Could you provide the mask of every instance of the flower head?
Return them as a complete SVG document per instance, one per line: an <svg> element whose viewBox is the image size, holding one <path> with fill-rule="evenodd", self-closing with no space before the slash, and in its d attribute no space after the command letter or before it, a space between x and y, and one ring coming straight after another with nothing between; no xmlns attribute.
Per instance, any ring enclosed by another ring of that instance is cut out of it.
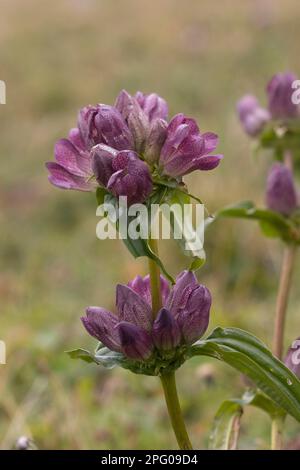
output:
<svg viewBox="0 0 300 470"><path fill-rule="evenodd" d="M252 95L246 95L237 103L237 109L239 117L245 132L251 136L255 136L259 134L262 130L267 122L271 119L270 113L265 109L260 106L256 98Z"/></svg>
<svg viewBox="0 0 300 470"><path fill-rule="evenodd" d="M297 207L298 203L297 198L297 194L291 170L281 163L277 163L272 166L267 179L266 202L268 208L272 210L280 213L285 216L289 216Z"/></svg>
<svg viewBox="0 0 300 470"><path fill-rule="evenodd" d="M267 85L268 103L268 107L271 114L274 119L287 119L292 118L299 117L299 106L293 103L292 99L292 95L294 91L292 84L296 80L296 76L292 73L288 72L286 73L278 74L274 75Z"/></svg>
<svg viewBox="0 0 300 470"><path fill-rule="evenodd" d="M162 168L163 173L174 178L181 177L195 170L211 170L218 166L223 155L210 155L215 149L218 143L218 138L216 134L209 132L201 134L195 120L187 117L183 114L177 114L170 122L167 128L167 135L160 154L159 164Z"/></svg>
<svg viewBox="0 0 300 470"><path fill-rule="evenodd" d="M161 287L163 306L154 320L152 312L149 275L142 279L139 275L127 285L118 285L116 292L116 304L118 315L99 307L89 307L82 321L87 331L111 350L121 352L130 359L139 361L148 359L156 352L162 354L166 351L175 353L177 348L194 343L198 339L204 334L208 326L211 303L211 295L207 288L199 284L194 274L188 271L184 271L176 278L176 283L170 291L167 281L161 276Z"/></svg>

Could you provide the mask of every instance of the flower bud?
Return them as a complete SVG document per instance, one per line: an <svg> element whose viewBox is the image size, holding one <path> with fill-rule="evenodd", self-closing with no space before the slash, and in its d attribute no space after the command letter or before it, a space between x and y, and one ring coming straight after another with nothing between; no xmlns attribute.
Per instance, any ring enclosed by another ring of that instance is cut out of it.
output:
<svg viewBox="0 0 300 470"><path fill-rule="evenodd" d="M117 154L112 163L113 173L109 179L107 185L107 189L113 193L116 197L123 196L127 196L128 204L143 203L151 193L152 189L152 182L150 173L147 164L140 160L136 153L132 151L122 151Z"/></svg>
<svg viewBox="0 0 300 470"><path fill-rule="evenodd" d="M137 92L135 97L140 106L148 118L150 122L152 122L157 119L161 119L166 120L168 115L168 108L167 104L165 100L155 93L145 94L141 92Z"/></svg>
<svg viewBox="0 0 300 470"><path fill-rule="evenodd" d="M292 95L294 91L292 86L293 82L297 79L295 75L288 72L289 73L276 74L270 81L267 86L267 91L269 100L268 107L271 114L274 119L285 119L294 118L299 116L299 106L293 103L292 99Z"/></svg>
<svg viewBox="0 0 300 470"><path fill-rule="evenodd" d="M297 207L297 195L291 170L283 164L277 163L272 166L272 167L269 173L267 181L266 200L267 207L272 210L280 213L285 216L289 216Z"/></svg>
<svg viewBox="0 0 300 470"><path fill-rule="evenodd" d="M216 135L212 133L201 134L195 120L187 117L182 114L177 114L170 122L167 128L167 136L160 155L160 166L162 167L163 173L174 178L181 177L195 170L210 170L217 167L223 155L208 155L211 151L215 150L218 139Z"/></svg>
<svg viewBox="0 0 300 470"><path fill-rule="evenodd" d="M257 135L261 132L265 125L271 118L270 113L265 109L259 106L257 99L251 95L246 95L239 101L237 105L237 109L241 123L244 129L247 134L253 137Z"/></svg>
<svg viewBox="0 0 300 470"><path fill-rule="evenodd" d="M177 347L180 342L181 336L179 328L177 321L167 308L162 308L154 322L153 326L152 335L155 346L159 349L164 350L171 350Z"/></svg>
<svg viewBox="0 0 300 470"><path fill-rule="evenodd" d="M149 135L146 144L145 149L145 153L144 151L146 161L150 164L153 164L159 160L160 153L167 136L167 122L162 119L157 119L151 124Z"/></svg>
<svg viewBox="0 0 300 470"><path fill-rule="evenodd" d="M140 327L128 322L123 321L118 324L116 328L118 332L120 340L122 350L127 357L131 359L138 360L144 360L148 359L151 355L153 350L153 343L150 334L146 331Z"/></svg>
<svg viewBox="0 0 300 470"><path fill-rule="evenodd" d="M78 118L78 125L82 138L89 150L95 145L100 144L104 144L118 150L133 149L133 137L124 119L120 113L115 107L102 104L94 106L88 106L80 110Z"/></svg>

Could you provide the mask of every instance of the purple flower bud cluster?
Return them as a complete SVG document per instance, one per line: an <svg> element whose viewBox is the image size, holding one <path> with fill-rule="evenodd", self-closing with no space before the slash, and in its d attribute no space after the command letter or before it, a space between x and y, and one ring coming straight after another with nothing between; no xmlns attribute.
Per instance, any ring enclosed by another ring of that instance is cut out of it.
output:
<svg viewBox="0 0 300 470"><path fill-rule="evenodd" d="M104 345L114 351L122 352L127 358L138 361L145 361L157 354L161 356L171 352L175 354L177 349L183 346L192 344L204 334L208 326L211 303L211 296L209 290L204 286L198 283L194 274L189 271L184 271L177 277L175 285L170 291L167 281L161 276L161 289L163 306L154 320L151 304L150 280L148 275L144 278L138 276L127 285L117 285L116 294L116 306L118 315L99 307L87 307L86 316L82 318L82 322L89 334L96 338Z"/></svg>
<svg viewBox="0 0 300 470"><path fill-rule="evenodd" d="M145 94L138 92L133 97L123 89L119 95L114 106L99 104L82 108L79 113L77 127L71 130L67 139L60 139L55 146L55 162L47 162L50 183L60 188L90 191L100 185L116 196L127 196L129 202L144 202L153 190L152 172L156 170L162 177L177 179L195 170L211 170L219 164L222 155L210 155L216 148L219 139L212 133L201 133L195 121L181 114L176 115L169 123L167 122L168 108L166 101L155 93Z"/></svg>
<svg viewBox="0 0 300 470"><path fill-rule="evenodd" d="M267 178L266 203L268 208L285 216L290 216L298 206L298 196L293 177L292 171L285 165L280 163L277 163L272 166Z"/></svg>
<svg viewBox="0 0 300 470"><path fill-rule="evenodd" d="M267 86L266 90L268 98L268 104L267 109L260 106L256 97L249 95L244 96L237 104L237 111L244 130L250 136L255 137L260 134L266 124L272 120L279 120L284 121L300 117L300 110L299 106L293 102L292 97L294 91L293 84L297 78L293 73L287 72L286 73L278 74L272 77Z"/></svg>

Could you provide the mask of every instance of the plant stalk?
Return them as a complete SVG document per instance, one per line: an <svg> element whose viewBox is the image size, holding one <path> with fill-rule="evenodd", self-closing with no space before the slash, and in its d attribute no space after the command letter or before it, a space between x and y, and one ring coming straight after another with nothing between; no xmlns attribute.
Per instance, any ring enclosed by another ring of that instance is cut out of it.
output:
<svg viewBox="0 0 300 470"><path fill-rule="evenodd" d="M277 416L272 419L271 441L271 450L281 450L283 447L283 434L284 420L284 416Z"/></svg>
<svg viewBox="0 0 300 470"><path fill-rule="evenodd" d="M283 355L284 337L286 317L290 290L291 289L292 279L296 255L296 245L292 244L289 244L285 246L283 257L279 286L276 305L273 340L273 345L272 349L274 356L281 360ZM272 421L271 442L271 450L281 450L284 442L282 437L284 424L284 418L281 416L277 417L274 417ZM286 150L284 156L284 164L293 172L293 156L290 150Z"/></svg>
<svg viewBox="0 0 300 470"><path fill-rule="evenodd" d="M175 377L175 371L164 374L160 376L163 388L168 411L171 423L178 443L179 448L182 450L192 450L192 445L188 436L181 410L177 392Z"/></svg>
<svg viewBox="0 0 300 470"><path fill-rule="evenodd" d="M192 449L192 446L188 436L179 402L175 378L175 372L170 372L161 375L160 379L163 387L165 398L170 419L178 444L179 448L183 450ZM153 260L149 259L149 268L153 318L155 319L162 305L161 287L160 280L160 270L156 263ZM156 239L150 238L149 241L149 245L152 251L158 256L158 244Z"/></svg>

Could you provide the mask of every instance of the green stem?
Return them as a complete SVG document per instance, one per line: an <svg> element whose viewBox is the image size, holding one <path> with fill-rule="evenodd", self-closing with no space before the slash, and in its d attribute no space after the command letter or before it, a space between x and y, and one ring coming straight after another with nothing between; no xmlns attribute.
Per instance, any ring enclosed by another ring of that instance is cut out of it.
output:
<svg viewBox="0 0 300 470"><path fill-rule="evenodd" d="M273 418L272 422L271 441L271 450L281 450L283 446L283 434L284 420L284 416L278 416Z"/></svg>
<svg viewBox="0 0 300 470"><path fill-rule="evenodd" d="M153 318L155 319L158 313L162 306L161 286L160 283L160 270L156 262L148 257L149 262L150 284L151 288L152 308ZM149 241L149 245L151 249L154 253L158 255L158 244L156 239L151 239L150 237Z"/></svg>
<svg viewBox="0 0 300 470"><path fill-rule="evenodd" d="M283 355L284 337L286 318L289 296L291 287L296 255L296 245L288 244L285 248L283 257L281 273L277 298L276 307L272 350L274 355L281 360ZM281 416L272 418L271 445L271 450L280 450L283 445L283 436L284 418ZM286 150L284 156L284 164L293 172L293 154L288 150Z"/></svg>
<svg viewBox="0 0 300 470"><path fill-rule="evenodd" d="M179 448L182 450L192 450L192 445L189 439L183 418L178 397L174 372L170 372L164 374L160 377L164 392L168 411L171 423L178 443Z"/></svg>
<svg viewBox="0 0 300 470"><path fill-rule="evenodd" d="M178 397L174 372L170 372L161 375L160 379L164 390L165 398L170 419L178 444L179 448L183 450L192 449L192 446L188 436L182 414ZM149 259L149 268L153 316L154 320L162 306L161 286L160 279L160 270L157 264L153 260ZM149 243L151 250L158 255L158 245L157 240L149 238Z"/></svg>
<svg viewBox="0 0 300 470"><path fill-rule="evenodd" d="M283 258L279 287L276 306L274 329L273 342L273 354L280 359L282 358L284 338L285 323L288 303L289 296L292 280L293 271L295 262L296 245L289 244L285 248Z"/></svg>

